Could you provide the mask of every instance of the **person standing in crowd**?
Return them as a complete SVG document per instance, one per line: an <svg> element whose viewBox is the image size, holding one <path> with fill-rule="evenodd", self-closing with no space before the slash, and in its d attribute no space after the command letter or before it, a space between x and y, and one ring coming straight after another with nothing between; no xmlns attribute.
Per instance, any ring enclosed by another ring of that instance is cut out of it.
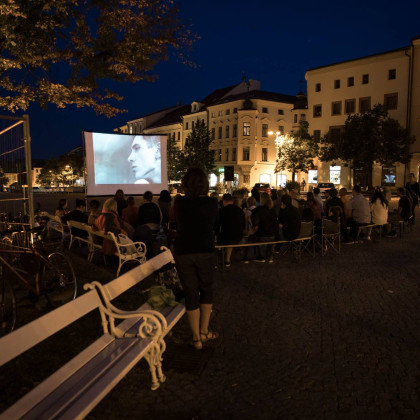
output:
<svg viewBox="0 0 420 420"><path fill-rule="evenodd" d="M61 219L64 224L68 221L75 221L87 224L88 222L88 216L85 211L86 207L85 201L81 199L76 199L76 205L75 210L72 211L63 216ZM84 238L88 238L88 233L87 231L75 228L72 228L72 234Z"/></svg>
<svg viewBox="0 0 420 420"><path fill-rule="evenodd" d="M177 230L174 247L174 257L180 280L184 290L187 315L192 335L192 345L197 350L201 350L204 342L218 338L219 333L209 330L209 325L213 302L213 280L215 261L215 230L218 224L218 208L217 201L207 196L209 189L209 185L207 177L201 169L195 168L189 168L182 180L182 186L185 196L177 197L174 204L174 213Z"/></svg>
<svg viewBox="0 0 420 420"><path fill-rule="evenodd" d="M260 204L260 193L257 187L255 186L254 186L251 191L251 196L255 198L256 202L256 206L259 206Z"/></svg>
<svg viewBox="0 0 420 420"><path fill-rule="evenodd" d="M323 214L323 201L320 195L320 189L317 187L313 189L314 199L316 200L320 207Z"/></svg>
<svg viewBox="0 0 420 420"><path fill-rule="evenodd" d="M244 211L245 219L245 230L244 234L247 236L251 235L255 232L253 227L251 218L252 212L256 207L256 201L254 197L248 197L247 202L247 208L242 211Z"/></svg>
<svg viewBox="0 0 420 420"><path fill-rule="evenodd" d="M161 211L162 215L162 224L167 225L169 221L169 213L171 205L171 200L172 202L171 196L168 190L162 190L158 199L158 205Z"/></svg>
<svg viewBox="0 0 420 420"><path fill-rule="evenodd" d="M405 189L402 186L397 189L397 194L399 198L398 207L394 212L388 214L388 222L391 224L388 226L388 230L392 228L392 225L398 222L403 221L408 221L411 216L412 212L412 204L409 198L407 197ZM396 236L396 232L394 228L393 230L388 231L386 235L392 237Z"/></svg>
<svg viewBox="0 0 420 420"><path fill-rule="evenodd" d="M412 202L412 220L411 218L413 225L415 222L415 208L418 206L419 202L420 192L420 188L419 184L416 180L414 173L410 173L408 182L406 184L406 193L409 198L411 198Z"/></svg>
<svg viewBox="0 0 420 420"><path fill-rule="evenodd" d="M127 207L127 203L123 190L119 189L115 192L114 199L116 201L117 205L117 212L120 217L122 216L122 210Z"/></svg>
<svg viewBox="0 0 420 420"><path fill-rule="evenodd" d="M298 209L292 205L292 199L290 195L283 195L282 200L282 207L279 213L278 220L280 228L279 237L279 241L290 241L295 239L299 236L301 224L301 217L300 213Z"/></svg>
<svg viewBox="0 0 420 420"><path fill-rule="evenodd" d="M223 245L236 244L242 240L243 233L245 226L245 217L241 208L235 204L232 195L228 193L223 195L223 206L220 210L219 215L220 213L219 219L220 229L218 229L218 243ZM231 256L233 249L231 246L226 249L226 259L225 264L228 269L231 265Z"/></svg>

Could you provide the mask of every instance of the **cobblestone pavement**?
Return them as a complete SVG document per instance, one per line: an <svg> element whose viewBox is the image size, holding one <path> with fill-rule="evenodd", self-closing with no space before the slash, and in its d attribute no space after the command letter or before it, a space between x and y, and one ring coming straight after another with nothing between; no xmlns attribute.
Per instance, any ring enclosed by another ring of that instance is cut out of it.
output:
<svg viewBox="0 0 420 420"><path fill-rule="evenodd" d="M168 349L164 356L164 370L168 380L156 391L150 391L150 377L146 363L142 360L89 415L90 419L326 419L420 419L420 278L419 274L420 240L420 225L414 231L404 233L402 240L385 238L350 246L342 245L341 255L329 253L325 257L304 255L300 263L295 262L290 255L280 256L274 264L241 264L236 253L230 270L216 272L216 290L212 328L222 333L218 340L206 346L202 353L190 349L187 344L189 337L185 316L167 339ZM99 320L95 317L95 329Z"/></svg>
<svg viewBox="0 0 420 420"><path fill-rule="evenodd" d="M420 326L419 227L412 232L403 234L403 239L386 239L343 247L341 255L329 254L322 258L305 255L299 265L289 256L283 256L274 264L243 264L235 260L230 271L216 273L216 292L212 326L221 333L220 339L211 345L205 366L199 371L178 370L169 366L166 370L167 380L155 393L149 390L149 378L145 363L136 367L89 416L93 419L116 418L173 419L246 419L250 418L311 419L403 419L420 418ZM189 339L185 318L175 329L169 341L168 351L173 343ZM192 354L186 345L180 345L179 351Z"/></svg>

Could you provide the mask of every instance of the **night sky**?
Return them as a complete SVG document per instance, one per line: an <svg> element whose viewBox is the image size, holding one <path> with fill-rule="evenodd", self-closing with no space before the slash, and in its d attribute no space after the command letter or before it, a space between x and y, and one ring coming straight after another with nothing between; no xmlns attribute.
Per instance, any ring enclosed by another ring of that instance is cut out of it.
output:
<svg viewBox="0 0 420 420"><path fill-rule="evenodd" d="M199 66L193 69L180 63L173 57L156 68L159 78L155 83L122 84L110 83L110 87L125 97L121 106L129 111L111 119L96 116L95 112L89 109L77 109L72 106L60 111L53 106L43 112L36 104L28 110L31 124L32 154L34 158L47 158L61 154L82 144L82 129L109 132L129 120L175 104L179 101L186 104L204 97L215 89L239 83L244 72L247 78L260 80L263 90L295 95L299 91L306 69L408 46L412 37L420 34L420 1L365 1L361 2L311 1L280 1L218 0L203 2L195 0L181 0L180 7L184 22L192 25L194 30L201 38L196 43L189 56Z"/></svg>

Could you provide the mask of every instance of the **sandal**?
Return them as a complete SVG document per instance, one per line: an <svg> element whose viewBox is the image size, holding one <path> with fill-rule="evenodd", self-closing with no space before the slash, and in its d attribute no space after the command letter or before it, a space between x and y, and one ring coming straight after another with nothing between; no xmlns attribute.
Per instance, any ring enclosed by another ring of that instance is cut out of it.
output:
<svg viewBox="0 0 420 420"><path fill-rule="evenodd" d="M202 342L206 342L210 340L214 340L218 338L219 337L219 333L214 331L210 331L210 329L207 333L203 332L200 332L201 340Z"/></svg>
<svg viewBox="0 0 420 420"><path fill-rule="evenodd" d="M200 339L196 340L192 340L190 343L191 346L196 350L202 350L203 346L202 344L202 340Z"/></svg>

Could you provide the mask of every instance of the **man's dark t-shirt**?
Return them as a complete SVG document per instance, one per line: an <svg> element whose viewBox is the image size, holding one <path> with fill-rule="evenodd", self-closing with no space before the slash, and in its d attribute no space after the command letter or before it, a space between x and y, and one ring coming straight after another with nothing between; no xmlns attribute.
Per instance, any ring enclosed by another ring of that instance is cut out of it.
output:
<svg viewBox="0 0 420 420"><path fill-rule="evenodd" d="M283 225L282 231L287 240L294 240L299 236L301 223L301 217L298 209L291 205L287 205L284 209L280 209L279 216L279 224Z"/></svg>
<svg viewBox="0 0 420 420"><path fill-rule="evenodd" d="M398 206L398 207L402 209L402 211L400 214L403 219L403 220L407 221L410 217L412 213L411 208L411 203L408 197L406 196L402 196L399 201Z"/></svg>
<svg viewBox="0 0 420 420"><path fill-rule="evenodd" d="M242 239L244 226L245 226L245 217L243 212L238 206L230 204L220 209L220 227L219 242L228 243L237 243Z"/></svg>
<svg viewBox="0 0 420 420"><path fill-rule="evenodd" d="M77 209L75 209L61 218L61 219L64 224L68 221L76 221L78 222L87 224L88 222L88 215ZM88 232L80 229L74 228L72 228L72 234L79 237L83 238L87 238L88 236Z"/></svg>
<svg viewBox="0 0 420 420"><path fill-rule="evenodd" d="M252 210L251 218L253 226L259 226L255 234L256 237L270 237L278 235L278 222L276 212L274 207L270 209L266 206L259 206Z"/></svg>

